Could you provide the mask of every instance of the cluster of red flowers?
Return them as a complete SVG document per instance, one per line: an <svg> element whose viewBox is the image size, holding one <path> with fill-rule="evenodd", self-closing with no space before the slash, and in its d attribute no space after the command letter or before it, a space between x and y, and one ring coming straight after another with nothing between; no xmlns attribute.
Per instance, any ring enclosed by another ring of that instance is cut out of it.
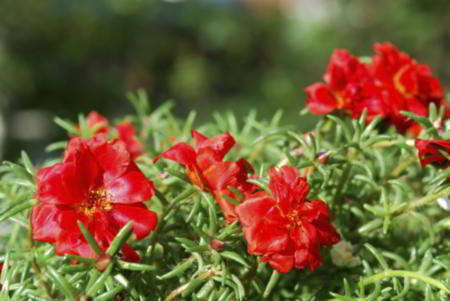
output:
<svg viewBox="0 0 450 301"><path fill-rule="evenodd" d="M335 50L332 55L324 79L325 83L315 83L306 88L308 110L314 114L327 114L339 109L348 113L354 118L359 118L365 108L368 112L368 121L378 115L384 118L401 132L409 132L416 135L420 132L420 126L403 115L400 111L408 111L421 116L428 116L429 103L434 103L437 107L446 105L444 98L444 93L437 78L433 77L429 66L418 63L407 54L400 51L389 42L381 44L376 42L373 47L375 54L372 58L370 63L363 62L346 50Z"/></svg>
<svg viewBox="0 0 450 301"><path fill-rule="evenodd" d="M179 143L157 157L155 161L161 157L175 161L185 166L190 181L201 189L212 193L215 197L229 223L239 219L242 226L250 254L261 255L263 261L269 262L273 268L282 273L287 273L294 267L315 269L322 263L319 246L328 247L338 242L340 238L332 225L327 206L322 200L307 201L308 187L306 179L299 176L298 171L292 167L284 166L278 171L269 168L270 182L269 186L273 193L273 197L264 191L257 191L257 187L247 182L248 174L254 170L247 161L241 159L236 162L222 160L235 143L233 137L227 133L213 138L208 138L193 130L192 134L196 144L195 149L186 143ZM241 203L235 207L227 198L240 199L235 193L228 189L230 186L239 191Z"/></svg>
<svg viewBox="0 0 450 301"><path fill-rule="evenodd" d="M131 123L117 126L118 138L108 141L108 120L94 111L88 115L88 128L94 135L91 139L74 138L70 140L62 162L49 167L39 169L37 173L37 197L39 204L32 210L33 239L40 241L55 243L57 255L72 254L87 257L96 257L76 223L80 220L93 236L102 251L106 251L119 230L129 221L133 221L133 232L137 239L143 239L156 227L157 215L148 209L143 202L151 199L154 193L153 185L138 168L134 161L136 154L141 153L141 144L136 140L134 127L130 130ZM235 144L234 139L228 132L211 139L194 130L192 136L196 143L195 148L186 143L179 143L157 156L154 161L164 158L184 165L188 179L200 189L213 195L229 223L240 220L247 241L249 254L262 255L262 260L269 262L277 271L286 273L294 267L316 269L322 262L319 247L331 245L339 241L339 236L331 224L327 206L323 201L316 200L311 202L307 200L308 186L306 179L301 177L295 168L285 166L278 171L269 169L270 185L273 196L247 181L254 171L250 163L243 159L231 162L223 159ZM126 244L123 249L124 260L139 261L139 255ZM239 206L233 205L232 200L239 202Z"/></svg>

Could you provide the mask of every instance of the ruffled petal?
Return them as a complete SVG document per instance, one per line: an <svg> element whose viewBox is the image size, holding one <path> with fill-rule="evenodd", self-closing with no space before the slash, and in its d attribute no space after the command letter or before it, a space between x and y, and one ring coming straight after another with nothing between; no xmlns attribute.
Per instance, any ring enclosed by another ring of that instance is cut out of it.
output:
<svg viewBox="0 0 450 301"><path fill-rule="evenodd" d="M191 135L192 133L192 136L195 141L197 146L202 144L203 143L210 138L206 136L195 130L192 130Z"/></svg>
<svg viewBox="0 0 450 301"><path fill-rule="evenodd" d="M426 140L416 139L415 144L416 149L419 151L419 157L422 168L423 167L428 164L431 164L435 166L445 168L450 167L450 161L439 152L444 151L448 153L450 152L450 141L440 140Z"/></svg>
<svg viewBox="0 0 450 301"><path fill-rule="evenodd" d="M140 260L140 255L135 251L127 244L125 244L122 250L123 254L123 260L125 261L138 263Z"/></svg>
<svg viewBox="0 0 450 301"><path fill-rule="evenodd" d="M144 174L138 170L133 170L127 172L121 176L113 179L109 181L105 181L105 187L111 202L114 203L122 203L126 204L135 203L146 201L151 199L154 193L154 189L153 184L150 180L146 178Z"/></svg>
<svg viewBox="0 0 450 301"><path fill-rule="evenodd" d="M196 165L196 153L194 149L188 144L183 142L175 145L166 151L160 154L154 158L154 162L158 161L161 157L170 160L174 161L181 164L185 166L192 166Z"/></svg>
<svg viewBox="0 0 450 301"><path fill-rule="evenodd" d="M225 162L220 162L211 166L207 170L203 172L203 176L208 183L210 188L213 190L220 190L227 189L229 185L235 187L237 183L237 175L239 174L240 170L239 166L234 162L227 161Z"/></svg>
<svg viewBox="0 0 450 301"><path fill-rule="evenodd" d="M235 205L233 204L224 197L225 196L232 198L234 198L234 194L229 190L223 190L219 191L214 191L214 195L217 203L219 204L222 211L229 224L233 223L234 221L238 220L238 217L235 211Z"/></svg>
<svg viewBox="0 0 450 301"><path fill-rule="evenodd" d="M142 239L148 236L155 228L157 224L158 219L156 213L150 210L143 204L124 205L120 204L114 204L112 210L107 213L109 215L113 218L120 227L122 227L130 221L134 222L133 223L133 232L138 240Z"/></svg>
<svg viewBox="0 0 450 301"><path fill-rule="evenodd" d="M91 111L87 116L87 120L88 128L92 129L96 133L107 133L108 131L108 121L104 116L100 114L95 111Z"/></svg>
<svg viewBox="0 0 450 301"><path fill-rule="evenodd" d="M235 210L239 218L241 224L245 227L249 227L253 225L258 222L265 217L266 213L276 204L275 201L268 197L268 196L265 192L261 192L256 194L252 197L247 199L242 203L237 206Z"/></svg>
<svg viewBox="0 0 450 301"><path fill-rule="evenodd" d="M307 107L309 112L316 115L328 114L337 109L338 109L338 102L336 98L331 91L325 84L321 83L315 83L305 88Z"/></svg>
<svg viewBox="0 0 450 301"><path fill-rule="evenodd" d="M37 186L37 199L42 203L52 204L69 205L76 204L82 201L88 193L88 188L85 184L82 177L78 176L79 171L75 162L69 162L65 163L58 163L49 167L38 169L36 178Z"/></svg>
<svg viewBox="0 0 450 301"><path fill-rule="evenodd" d="M303 269L306 267L313 271L320 266L323 262L323 260L320 255L320 250L318 247L314 247L310 249L304 249L296 250L295 253L294 257L295 261L295 267L299 269Z"/></svg>
<svg viewBox="0 0 450 301"><path fill-rule="evenodd" d="M287 273L292 270L292 269L294 265L294 256L292 255L274 254L270 254L272 255L267 255L262 257L262 261L264 262L268 262L277 272L282 273Z"/></svg>
<svg viewBox="0 0 450 301"><path fill-rule="evenodd" d="M59 235L64 231L70 231L77 228L77 219L79 218L79 214L74 209L66 207L46 204L40 204L40 205L33 207L31 219L32 223L33 235L33 240L55 243L58 239Z"/></svg>
<svg viewBox="0 0 450 301"><path fill-rule="evenodd" d="M96 256L95 252L91 248L85 239L80 231L76 232L77 231L65 231L61 233L61 234L55 246L56 255L61 256L68 254L73 255L90 258L95 258Z"/></svg>
<svg viewBox="0 0 450 301"><path fill-rule="evenodd" d="M98 134L87 141L91 150L95 156L98 162L104 171L104 181L106 182L110 181L115 178L119 177L125 173L129 167L131 162L131 157L129 152L127 151L125 143L117 139L116 140L108 141L108 137L103 134Z"/></svg>
<svg viewBox="0 0 450 301"><path fill-rule="evenodd" d="M221 161L231 148L234 146L235 142L234 138L227 132L218 136L212 138L204 139L207 138L196 131L194 129L192 132L193 136L197 143L195 150L196 150L197 154L201 154L203 151L208 149L212 151L216 160Z"/></svg>
<svg viewBox="0 0 450 301"><path fill-rule="evenodd" d="M284 212L287 212L291 206L295 203L302 203L306 198L308 194L308 184L306 178L300 177L299 172L297 169L291 166L282 166L278 171L273 168L268 169L270 179L269 183L269 187L272 191L275 198Z"/></svg>
<svg viewBox="0 0 450 301"><path fill-rule="evenodd" d="M248 250L249 254L258 254L279 253L284 251L288 248L290 241L289 234L288 230L284 228L284 225L281 226L276 224L270 223L265 220L261 220L260 222L252 226L247 229L244 228L244 234L248 243Z"/></svg>
<svg viewBox="0 0 450 301"><path fill-rule="evenodd" d="M116 126L117 131L119 136L119 139L125 143L126 145L127 150L129 151L131 155L131 159L133 160L137 157L142 154L143 150L143 146L136 137L136 130L132 123L128 122L124 122Z"/></svg>

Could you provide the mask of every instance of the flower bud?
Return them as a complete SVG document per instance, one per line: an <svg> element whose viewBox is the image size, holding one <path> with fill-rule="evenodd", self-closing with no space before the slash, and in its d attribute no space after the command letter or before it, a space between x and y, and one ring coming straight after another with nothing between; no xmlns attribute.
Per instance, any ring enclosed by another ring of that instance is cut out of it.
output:
<svg viewBox="0 0 450 301"><path fill-rule="evenodd" d="M213 239L210 243L210 247L215 250L218 251L223 251L224 249L224 242L220 240L216 239Z"/></svg>
<svg viewBox="0 0 450 301"><path fill-rule="evenodd" d="M111 256L105 253L102 253L97 259L95 265L96 269L100 271L101 272L103 272L107 267L110 263L112 258L111 257Z"/></svg>

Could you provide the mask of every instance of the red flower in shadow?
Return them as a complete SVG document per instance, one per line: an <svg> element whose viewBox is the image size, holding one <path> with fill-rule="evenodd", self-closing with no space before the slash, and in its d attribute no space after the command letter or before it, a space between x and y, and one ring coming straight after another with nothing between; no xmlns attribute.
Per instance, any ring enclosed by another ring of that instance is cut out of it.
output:
<svg viewBox="0 0 450 301"><path fill-rule="evenodd" d="M87 141L78 137L70 139L63 162L37 170L37 197L39 204L33 208L32 215L33 238L38 241L55 243L57 255L71 254L87 257L97 256L84 238L76 222L81 221L92 234L103 251L107 249L118 231L129 221L133 221L133 231L137 239L143 239L154 229L157 223L157 217L155 213L147 209L143 202L151 199L154 193L153 185L138 168L133 161L123 142L119 140L107 141L107 135L99 134ZM133 261L139 260L139 256L126 244L123 250L125 259Z"/></svg>
<svg viewBox="0 0 450 301"><path fill-rule="evenodd" d="M321 200L307 201L308 187L306 178L300 177L298 172L294 167L284 166L278 172L274 169L269 169L271 196L266 192L258 192L249 197L235 209L242 226L244 234L247 241L249 254L261 255L263 261L269 262L271 266L281 273L287 273L294 267L301 269L307 267L312 270L316 269L323 261L320 255L320 245L328 247L340 241L340 237L331 223L327 205Z"/></svg>
<svg viewBox="0 0 450 301"><path fill-rule="evenodd" d="M116 126L116 128L118 135L119 139L125 143L127 149L131 155L132 159L133 160L134 160L143 153L143 146L140 142L136 137L136 130L132 123L128 122L122 122Z"/></svg>
<svg viewBox="0 0 450 301"><path fill-rule="evenodd" d="M253 185L246 182L249 172L254 172L251 166L246 160L241 159L236 162L228 161L223 161L223 159L228 152L235 144L235 140L229 133L225 133L216 137L209 138L193 130L192 135L196 143L195 149L186 143L178 143L168 150L157 156L154 161L158 160L162 157L179 163L185 166L187 175L191 182L204 191L213 193L223 212L229 223L235 221L237 217L234 211L235 206L227 200L225 196L236 198L234 194L228 190L229 186L234 187L240 191L245 192L253 189Z"/></svg>
<svg viewBox="0 0 450 301"><path fill-rule="evenodd" d="M448 157L444 156L443 153L450 154L450 141L440 140L426 140L416 139L415 146L419 153L419 157L421 166L423 167L428 164L430 164L437 167L446 168L450 167L450 162Z"/></svg>

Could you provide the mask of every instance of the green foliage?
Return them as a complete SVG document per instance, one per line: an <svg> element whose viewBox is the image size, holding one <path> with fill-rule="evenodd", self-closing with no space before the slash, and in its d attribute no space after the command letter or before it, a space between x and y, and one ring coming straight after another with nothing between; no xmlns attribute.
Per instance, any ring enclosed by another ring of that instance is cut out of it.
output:
<svg viewBox="0 0 450 301"><path fill-rule="evenodd" d="M227 224L218 206L209 194L201 191L187 180L181 167L169 161L152 162L153 157L176 142L189 141L195 113L190 114L187 120L180 120L172 114L173 103L168 102L150 111L144 93L129 95L137 110L137 116L127 116L136 123L140 139L149 151L138 159L139 168L155 183L156 195L147 205L159 215L157 228L145 240L133 241L130 223L122 228L107 251L104 260L82 258L69 255L57 257L52 244L32 242L28 220L30 209L35 203L35 167L24 152L18 164L6 162L1 166L0 197L0 218L10 230L10 235L1 237L3 248L0 260L4 265L0 280L3 286L0 296L1 300L87 300L113 300L119 296L129 300L313 300L446 300L450 295L449 214L437 205L436 200L450 194L449 171L439 171L433 168L421 168L411 140L391 130L381 130L379 117L367 123L364 117L352 121L329 115L316 126L315 130L305 135L294 126L280 127L281 112L276 112L272 120L258 120L254 110L240 123L231 112L214 115L214 120L196 128L205 134L212 136L229 130L238 143L228 155L230 159L244 157L252 163L260 177L250 181L267 190L267 168L289 164L300 168L310 183L309 199L321 199L328 203L336 226L344 243L354 245L349 249L322 250L326 262L315 271L294 270L287 274L278 274L258 257L247 254L247 247L238 222ZM141 255L141 263L123 262L119 251L125 242L131 244ZM432 108L430 118L425 119L409 114L424 126L423 138L434 138L433 124L440 116ZM79 223L80 228L94 250L100 251L90 233ZM55 118L57 124L69 130L74 124ZM84 117L80 114L80 134L90 136L89 131L83 131ZM223 248L212 248L213 239L223 242Z"/></svg>

